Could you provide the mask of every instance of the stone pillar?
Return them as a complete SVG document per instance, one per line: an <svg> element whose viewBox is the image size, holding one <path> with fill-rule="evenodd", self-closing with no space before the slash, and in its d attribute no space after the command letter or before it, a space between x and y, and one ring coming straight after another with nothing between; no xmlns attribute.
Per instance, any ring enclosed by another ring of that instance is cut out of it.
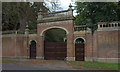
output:
<svg viewBox="0 0 120 72"><path fill-rule="evenodd" d="M30 54L29 44L28 39L29 41L29 32L28 25L26 25L25 33L26 41L26 48L25 48L27 55L26 55L28 59L30 55L29 52Z"/></svg>
<svg viewBox="0 0 120 72"><path fill-rule="evenodd" d="M87 28L86 41L86 46L85 53L86 51L85 57L86 55L85 60L86 61L94 61L92 62L97 61L97 47L98 49L97 45L98 41L97 43L97 31L94 32L93 37L92 34L91 29L89 28Z"/></svg>
<svg viewBox="0 0 120 72"><path fill-rule="evenodd" d="M42 20L43 16L42 15L42 10L40 8L40 12L38 14L38 20Z"/></svg>
<svg viewBox="0 0 120 72"><path fill-rule="evenodd" d="M92 35L91 37L92 33L91 35L91 29L87 27L86 39L85 50L85 61L92 61Z"/></svg>
<svg viewBox="0 0 120 72"><path fill-rule="evenodd" d="M87 27L87 34L91 34L91 29Z"/></svg>
<svg viewBox="0 0 120 72"><path fill-rule="evenodd" d="M39 37L38 38L37 51L37 58L40 59L44 59L44 36L41 36Z"/></svg>
<svg viewBox="0 0 120 72"><path fill-rule="evenodd" d="M17 58L17 45L16 47L17 43L17 31L15 31L15 46L14 44L15 48L15 58Z"/></svg>
<svg viewBox="0 0 120 72"><path fill-rule="evenodd" d="M98 38L97 34L98 36L97 31L95 31L93 37L93 61L97 61L97 59L98 53L97 55L98 51L98 45L97 47L98 43Z"/></svg>
<svg viewBox="0 0 120 72"><path fill-rule="evenodd" d="M73 16L73 11L71 3L69 6L68 13L69 16Z"/></svg>
<svg viewBox="0 0 120 72"><path fill-rule="evenodd" d="M66 60L71 61L75 61L75 51L73 38L73 34L68 34L67 37L67 56Z"/></svg>
<svg viewBox="0 0 120 72"><path fill-rule="evenodd" d="M100 28L100 24L98 24L98 30Z"/></svg>

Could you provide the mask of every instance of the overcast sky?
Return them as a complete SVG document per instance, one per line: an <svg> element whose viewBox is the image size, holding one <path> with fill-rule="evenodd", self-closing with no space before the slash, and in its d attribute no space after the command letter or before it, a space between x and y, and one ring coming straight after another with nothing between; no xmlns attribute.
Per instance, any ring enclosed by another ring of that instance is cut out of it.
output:
<svg viewBox="0 0 120 72"><path fill-rule="evenodd" d="M75 6L74 2L75 4L75 1L79 1L80 3L80 1L91 2L116 2L120 1L120 0L50 0L54 2L57 1L59 1L60 5L61 4L60 8L61 6L62 10L67 10L69 7L70 3L73 5L71 6ZM76 11L74 11L73 14L74 16L77 15ZM57 10L55 11L61 11L61 9Z"/></svg>
<svg viewBox="0 0 120 72"><path fill-rule="evenodd" d="M72 0L60 0L61 6L63 9L63 10L67 10L69 7L70 3L73 5L71 6L76 6L74 4L75 2L70 1ZM75 17L76 14L74 10L73 14Z"/></svg>
<svg viewBox="0 0 120 72"><path fill-rule="evenodd" d="M59 9L55 11L67 10L69 7L69 6L71 2L72 6L76 6L74 4L75 2L70 1L72 0L58 0L60 1L56 0L59 2L57 3L61 5L59 6L63 9ZM47 2L47 3L49 7L50 8L51 8L49 2ZM73 14L75 17L76 14L74 10Z"/></svg>
<svg viewBox="0 0 120 72"><path fill-rule="evenodd" d="M61 6L63 9L63 10L67 10L69 7L70 3L73 5L71 6L76 6L74 4L75 2L70 1L72 0L60 0ZM76 14L74 10L73 14L75 17Z"/></svg>

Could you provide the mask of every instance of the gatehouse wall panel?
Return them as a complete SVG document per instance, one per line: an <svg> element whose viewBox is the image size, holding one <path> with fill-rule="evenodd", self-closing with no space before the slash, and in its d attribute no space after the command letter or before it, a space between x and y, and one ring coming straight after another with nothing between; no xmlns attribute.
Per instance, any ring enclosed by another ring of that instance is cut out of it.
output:
<svg viewBox="0 0 120 72"><path fill-rule="evenodd" d="M25 35L21 35L17 34L19 35L3 35L2 38L2 56L5 57L26 57L27 55L27 40ZM28 42L31 40L36 40L37 42L37 36L35 35L31 35L33 36L29 36L29 38ZM29 56L29 51L28 54ZM29 46L29 43L28 44Z"/></svg>
<svg viewBox="0 0 120 72"><path fill-rule="evenodd" d="M15 52L14 41L15 39L12 37L3 37L2 40L2 55L5 56L15 56Z"/></svg>
<svg viewBox="0 0 120 72"><path fill-rule="evenodd" d="M79 33L81 32L80 30L78 34L77 31L75 35L74 33L74 40L77 38L84 38L85 40L85 58L86 60L84 61L91 61L95 60L93 61L107 62L111 62L115 63L118 62L118 58L120 58L119 56L119 52L120 52L118 48L120 46L119 41L120 39L119 38L120 32L119 34L120 30L110 30L110 28L108 32L108 30L104 30L98 31L100 30L95 31L93 37L93 45L92 42L92 34L90 33L86 33L86 35Z"/></svg>
<svg viewBox="0 0 120 72"><path fill-rule="evenodd" d="M88 57L92 57L92 41L91 43L92 39L92 35L91 34L87 34L86 37L85 50L85 54L86 52L85 56Z"/></svg>
<svg viewBox="0 0 120 72"><path fill-rule="evenodd" d="M119 43L118 45L119 41L118 43L118 37L120 34L117 32L120 32L120 31L115 31L117 30L113 31L98 31L98 36L97 34L98 38L98 57L103 58L118 58L118 47Z"/></svg>

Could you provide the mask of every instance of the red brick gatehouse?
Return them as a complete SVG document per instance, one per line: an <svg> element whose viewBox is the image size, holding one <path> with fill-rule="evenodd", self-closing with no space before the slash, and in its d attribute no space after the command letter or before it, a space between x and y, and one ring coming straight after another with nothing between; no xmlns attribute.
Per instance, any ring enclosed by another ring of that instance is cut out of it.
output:
<svg viewBox="0 0 120 72"><path fill-rule="evenodd" d="M120 29L119 31L120 22L116 21L112 22L99 22L98 24L98 28L95 32L93 36L93 38L90 29L85 26L81 25L82 26L74 26L74 20L73 11L71 7L71 5L68 10L60 11L52 13L47 13L50 14L54 14L65 13L65 15L63 16L58 16L48 17L44 17L45 13L40 12L38 17L37 34L28 34L28 30L27 28L24 34L20 34L16 31L13 31L9 34L4 34L8 32L3 32L2 39L2 57L19 58L24 58L43 59L52 59L74 61L95 61L106 62L110 62L117 63L119 58L120 58L119 55L118 47L120 47L118 43L118 41L120 41L118 37L120 34L119 35ZM50 43L48 44L44 42L44 35L48 30L58 28L63 29L66 33L66 42L62 43ZM81 28L83 28L82 32L78 30ZM76 42L77 40L81 42L77 43ZM86 30L83 29L86 28Z"/></svg>

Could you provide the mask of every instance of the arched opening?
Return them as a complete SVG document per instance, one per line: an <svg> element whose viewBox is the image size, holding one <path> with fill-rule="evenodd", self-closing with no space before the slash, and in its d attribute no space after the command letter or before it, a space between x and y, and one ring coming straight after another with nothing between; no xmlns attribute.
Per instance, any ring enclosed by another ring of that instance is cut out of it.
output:
<svg viewBox="0 0 120 72"><path fill-rule="evenodd" d="M85 43L84 39L80 38L77 38L75 41L75 55L76 61L84 61L84 43Z"/></svg>
<svg viewBox="0 0 120 72"><path fill-rule="evenodd" d="M66 28L57 26L51 26L53 27L49 27L45 29L41 32L40 36L44 36L44 34L47 30L54 29L58 28L63 30L67 33L65 34L69 34L68 30Z"/></svg>
<svg viewBox="0 0 120 72"><path fill-rule="evenodd" d="M55 29L50 29L45 32L44 37L45 42L64 42L64 41L66 38L66 33L63 29L57 28L53 28Z"/></svg>
<svg viewBox="0 0 120 72"><path fill-rule="evenodd" d="M64 60L66 58L67 54L67 44L65 38L66 40L66 31L62 29L58 28L51 28L53 29L48 29L48 30L44 32L44 59L49 60Z"/></svg>
<svg viewBox="0 0 120 72"><path fill-rule="evenodd" d="M30 59L36 59L36 41L34 40L33 39L30 43Z"/></svg>

